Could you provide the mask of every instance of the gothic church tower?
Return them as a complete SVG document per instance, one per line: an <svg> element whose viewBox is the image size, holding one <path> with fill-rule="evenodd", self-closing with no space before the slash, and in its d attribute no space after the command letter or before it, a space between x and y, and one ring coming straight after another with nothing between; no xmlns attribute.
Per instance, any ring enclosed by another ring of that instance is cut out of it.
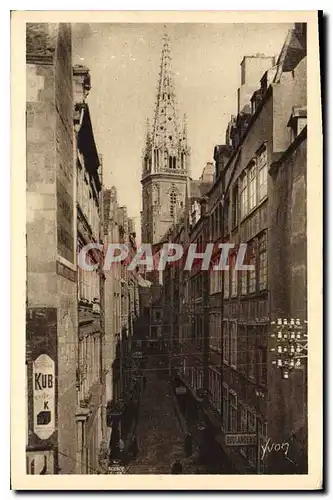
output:
<svg viewBox="0 0 333 500"><path fill-rule="evenodd" d="M142 187L142 243L157 243L172 225L177 222L184 209L185 201L186 184L189 173L189 165L190 151L188 146L186 116L181 129L178 121L174 81L171 65L170 41L167 35L164 35L155 112L152 128L147 120L146 142L143 154Z"/></svg>

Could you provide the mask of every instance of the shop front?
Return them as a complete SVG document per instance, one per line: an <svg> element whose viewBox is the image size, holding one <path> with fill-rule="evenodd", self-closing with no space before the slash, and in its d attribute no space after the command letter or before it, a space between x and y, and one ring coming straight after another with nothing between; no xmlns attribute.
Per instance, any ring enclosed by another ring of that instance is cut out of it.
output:
<svg viewBox="0 0 333 500"><path fill-rule="evenodd" d="M210 474L236 474L237 470L221 444L221 439L220 415L216 414L212 415L206 393L202 389L195 393L177 373L173 379L173 386L177 402L187 424L188 429L197 445L200 451L199 461L204 464Z"/></svg>

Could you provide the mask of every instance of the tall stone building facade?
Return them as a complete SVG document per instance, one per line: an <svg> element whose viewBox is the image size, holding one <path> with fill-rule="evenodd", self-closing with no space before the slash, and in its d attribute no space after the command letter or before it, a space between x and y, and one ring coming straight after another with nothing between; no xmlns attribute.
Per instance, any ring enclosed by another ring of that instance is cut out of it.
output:
<svg viewBox="0 0 333 500"><path fill-rule="evenodd" d="M138 284L134 274L127 267L127 261L111 263L110 268L105 270L105 357L108 382L106 388L108 439L108 452L111 459L122 458L126 454L131 442L135 428L135 416L138 403L139 387L132 368L132 341L134 336L135 324L139 313L138 294ZM128 245L130 256L136 251L134 219L127 217L127 206L119 206L117 199L117 189L113 186L109 189L105 189L103 194L104 204L104 239L106 245L120 244Z"/></svg>
<svg viewBox="0 0 333 500"><path fill-rule="evenodd" d="M26 222L27 268L26 376L27 388L27 439L26 446L27 474L76 474L76 385L78 312L77 314L75 188L71 30L69 24L27 24L26 39L26 104L27 218Z"/></svg>
<svg viewBox="0 0 333 500"><path fill-rule="evenodd" d="M142 186L142 243L158 243L167 231L179 218L184 208L186 185L186 181L189 174L189 166L190 152L188 144L186 118L181 128L179 124L177 113L174 79L171 67L171 59L170 42L167 34L163 40L155 114L152 129L147 121L146 141L143 155Z"/></svg>
<svg viewBox="0 0 333 500"><path fill-rule="evenodd" d="M26 377L27 409L26 474L89 474L104 471L100 458L102 445L107 438L104 356L105 346L103 315L103 282L98 252L90 251L85 260L95 269L85 270L79 266L77 252L86 245L99 242L101 236L102 188L101 162L97 151L86 97L90 89L89 69L82 66L72 67L71 28L67 23L27 24L27 50L26 55L27 95L26 111L27 127L27 214L26 227L27 261Z"/></svg>
<svg viewBox="0 0 333 500"><path fill-rule="evenodd" d="M218 244L231 244L227 270L195 270L179 273L175 266L169 265L165 270L164 295L167 299L164 308L165 328L173 333L172 344L177 346L177 314L188 317L188 327L179 325L179 350L170 350L172 367L178 367L179 400L188 424L208 464L223 473L254 474L307 474L307 263L306 212L307 144L307 70L306 25L296 23L287 36L276 65L266 69L267 61L274 61L261 55L245 57L241 67L241 83L249 87L238 93L247 97L254 87L251 78L260 70L264 71L247 105L239 106L237 116L232 118L227 128L225 143L214 148L215 179L207 191L195 193L191 188L183 225L185 235L182 240L195 243L204 250L208 242L214 244L210 263L215 266L221 258ZM246 243L245 263L252 265L252 269L239 271L236 265L239 245ZM175 226L172 241L179 243L183 228ZM279 445L267 454L262 449L275 443L285 443L285 453ZM234 436L246 434L246 438L235 443ZM178 302L182 303L178 311L173 304ZM247 441L249 435L253 443Z"/></svg>
<svg viewBox="0 0 333 500"><path fill-rule="evenodd" d="M103 367L103 353L105 349L105 343L103 323L101 313L103 276L99 264L99 253L96 249L92 249L86 254L85 261L92 268L85 270L79 264L77 274L78 322L77 385L77 409L76 414L77 436L77 474L91 474L103 471L100 459L101 446L106 434L105 387L105 371ZM73 69L75 149L76 180L77 242L78 252L86 245L99 243L101 237L102 189L102 169L101 160L96 147L87 97L90 91L90 73L87 67L80 65L75 65Z"/></svg>

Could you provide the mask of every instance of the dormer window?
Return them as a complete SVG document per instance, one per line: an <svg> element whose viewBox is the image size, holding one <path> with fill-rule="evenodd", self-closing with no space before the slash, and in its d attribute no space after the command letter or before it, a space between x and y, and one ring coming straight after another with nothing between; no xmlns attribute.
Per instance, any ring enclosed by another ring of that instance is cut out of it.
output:
<svg viewBox="0 0 333 500"><path fill-rule="evenodd" d="M261 88L255 91L251 99L251 114L253 115L257 111L258 107L259 106L266 89L264 88L266 87L261 87ZM264 81L263 79L262 82Z"/></svg>
<svg viewBox="0 0 333 500"><path fill-rule="evenodd" d="M304 106L303 108L299 107L293 107L293 110L290 118L288 124L289 129L290 127L290 139L292 143L305 127L307 124L307 110Z"/></svg>

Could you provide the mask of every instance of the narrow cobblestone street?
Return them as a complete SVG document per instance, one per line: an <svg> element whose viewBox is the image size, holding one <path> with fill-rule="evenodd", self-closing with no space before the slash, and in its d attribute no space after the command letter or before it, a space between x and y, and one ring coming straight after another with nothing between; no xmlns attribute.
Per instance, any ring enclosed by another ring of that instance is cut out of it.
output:
<svg viewBox="0 0 333 500"><path fill-rule="evenodd" d="M140 403L139 416L136 433L137 437L139 450L137 458L129 466L126 472L130 474L170 474L172 465L176 459L180 460L183 466L183 473L194 473L189 469L193 468L186 460L184 449L184 435L182 429L178 420L174 401L171 393L172 389L166 375L163 377L160 366L156 366L157 370L155 372L154 367L158 362L156 358L150 360L146 376L147 380L146 387L142 394Z"/></svg>

